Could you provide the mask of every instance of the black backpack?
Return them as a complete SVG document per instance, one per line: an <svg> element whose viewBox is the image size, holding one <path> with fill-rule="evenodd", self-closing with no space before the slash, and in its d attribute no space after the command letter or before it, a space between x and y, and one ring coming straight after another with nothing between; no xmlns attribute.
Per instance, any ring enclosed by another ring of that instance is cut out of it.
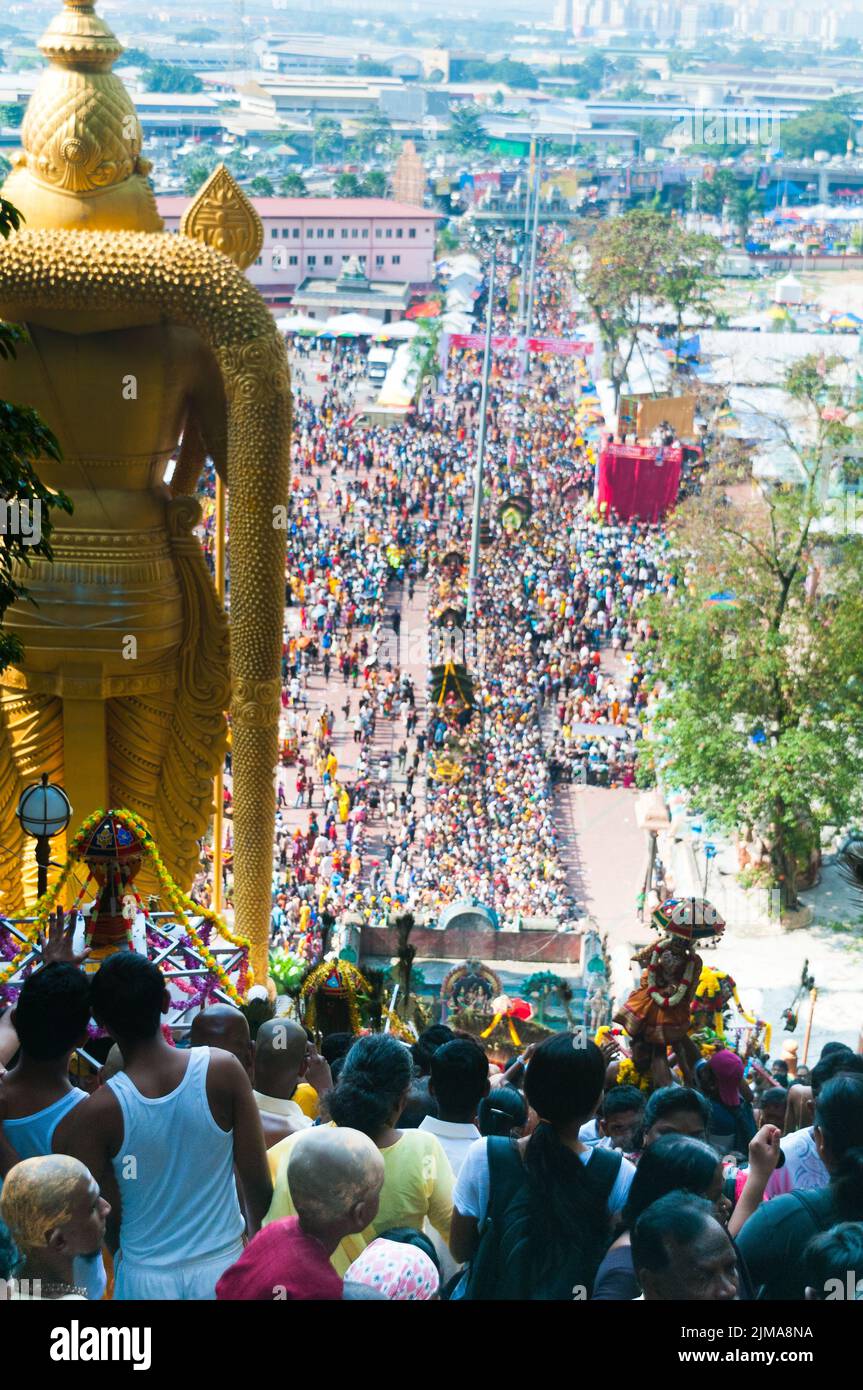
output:
<svg viewBox="0 0 863 1390"><path fill-rule="evenodd" d="M577 1247L561 1266L549 1274L537 1275L534 1270L536 1243L529 1189L523 1162L517 1144L508 1138L490 1137L487 1142L490 1188L488 1211L480 1231L479 1245L470 1265L464 1298L470 1300L574 1300L576 1286L591 1289L597 1266ZM622 1159L621 1152L597 1148L586 1166L585 1177L598 1207L605 1207L618 1176Z"/></svg>

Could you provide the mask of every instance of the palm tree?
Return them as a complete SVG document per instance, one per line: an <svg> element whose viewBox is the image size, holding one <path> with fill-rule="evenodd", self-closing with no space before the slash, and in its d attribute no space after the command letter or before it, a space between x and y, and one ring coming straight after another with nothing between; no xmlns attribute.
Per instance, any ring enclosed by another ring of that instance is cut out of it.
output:
<svg viewBox="0 0 863 1390"><path fill-rule="evenodd" d="M732 196L730 202L731 219L736 226L741 246L745 248L750 223L754 214L760 205L760 195L753 187L738 189Z"/></svg>

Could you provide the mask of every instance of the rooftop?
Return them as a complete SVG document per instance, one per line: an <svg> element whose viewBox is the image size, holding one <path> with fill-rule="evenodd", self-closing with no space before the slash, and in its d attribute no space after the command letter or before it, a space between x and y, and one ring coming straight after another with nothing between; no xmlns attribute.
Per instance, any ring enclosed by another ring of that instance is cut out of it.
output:
<svg viewBox="0 0 863 1390"><path fill-rule="evenodd" d="M381 198L319 198L274 196L270 197L254 197L252 201L259 215L266 218L410 218L416 220L438 220L443 215L437 211ZM164 217L179 217L190 202L188 198L167 196L157 198L158 213Z"/></svg>

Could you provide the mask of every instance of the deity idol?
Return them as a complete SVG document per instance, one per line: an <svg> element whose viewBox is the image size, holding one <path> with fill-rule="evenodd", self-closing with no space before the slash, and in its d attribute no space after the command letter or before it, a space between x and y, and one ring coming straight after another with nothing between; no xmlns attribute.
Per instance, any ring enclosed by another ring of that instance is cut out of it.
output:
<svg viewBox="0 0 863 1390"><path fill-rule="evenodd" d="M228 706L232 715L236 929L251 939L255 973L266 974L275 796L290 428L290 386L283 342L265 305L242 272L261 248L261 221L225 170L216 171L187 212L181 236L164 233L141 153L142 133L131 99L111 68L123 49L90 0L67 0L39 44L49 62L27 107L20 154L2 192L25 217L22 229L0 245L0 317L24 324L30 334L14 362L0 362L0 396L34 407L59 437L62 459L36 461L43 482L68 494L75 509L55 522L53 563L38 558L19 577L34 599L10 608L6 623L23 640L24 660L0 676L0 843L16 852L0 859L0 911L19 914L34 899L35 887L15 810L21 789L43 772L65 785L74 809L72 830L98 807L126 807L147 821L173 879L189 888L212 810L212 784L223 758ZM208 455L229 492L231 535L231 631L193 531L201 516L194 492ZM171 486L164 482L167 464L180 446Z"/></svg>

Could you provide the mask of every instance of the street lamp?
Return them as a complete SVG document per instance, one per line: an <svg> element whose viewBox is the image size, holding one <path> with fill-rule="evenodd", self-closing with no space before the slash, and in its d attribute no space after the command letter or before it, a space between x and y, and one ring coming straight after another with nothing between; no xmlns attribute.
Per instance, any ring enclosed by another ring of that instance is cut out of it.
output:
<svg viewBox="0 0 863 1390"><path fill-rule="evenodd" d="M63 788L48 781L48 774L43 772L40 781L25 788L21 795L16 813L20 824L25 833L36 840L35 850L38 875L37 886L40 899L48 888L47 876L50 863L50 840L64 831L68 825L72 814L71 803Z"/></svg>

